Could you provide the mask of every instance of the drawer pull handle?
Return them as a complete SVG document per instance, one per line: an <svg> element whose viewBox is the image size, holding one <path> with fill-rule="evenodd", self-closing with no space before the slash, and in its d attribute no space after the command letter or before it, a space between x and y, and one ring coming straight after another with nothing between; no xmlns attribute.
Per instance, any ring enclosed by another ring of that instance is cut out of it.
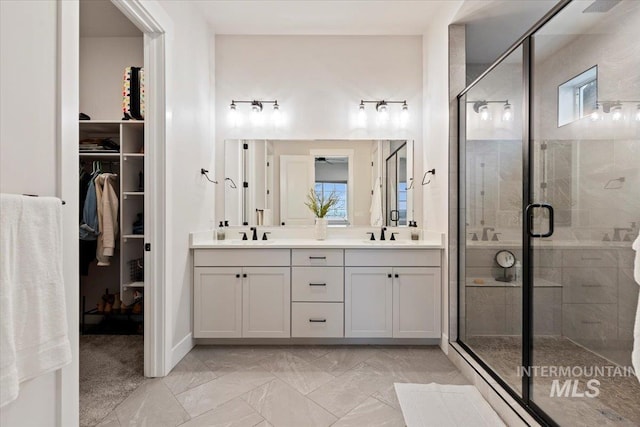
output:
<svg viewBox="0 0 640 427"><path fill-rule="evenodd" d="M587 288L594 288L603 287L603 285L599 284L583 284L580 286Z"/></svg>
<svg viewBox="0 0 640 427"><path fill-rule="evenodd" d="M326 283L309 283L309 286L327 286Z"/></svg>
<svg viewBox="0 0 640 427"><path fill-rule="evenodd" d="M326 256L309 256L309 259L312 260L326 260Z"/></svg>
<svg viewBox="0 0 640 427"><path fill-rule="evenodd" d="M309 322L314 323L326 323L327 320L325 319L309 319Z"/></svg>
<svg viewBox="0 0 640 427"><path fill-rule="evenodd" d="M581 323L584 324L589 324L594 325L603 323L600 321L590 321L582 320Z"/></svg>

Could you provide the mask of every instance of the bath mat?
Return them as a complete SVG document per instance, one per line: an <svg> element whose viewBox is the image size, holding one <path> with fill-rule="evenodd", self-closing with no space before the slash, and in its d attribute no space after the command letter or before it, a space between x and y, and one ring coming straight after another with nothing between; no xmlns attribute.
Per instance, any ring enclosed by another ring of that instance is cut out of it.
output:
<svg viewBox="0 0 640 427"><path fill-rule="evenodd" d="M443 385L434 383L428 384L413 384L395 383L394 385L407 427L452 427L456 426L495 427L505 425L498 415L484 399L478 390L473 385Z"/></svg>

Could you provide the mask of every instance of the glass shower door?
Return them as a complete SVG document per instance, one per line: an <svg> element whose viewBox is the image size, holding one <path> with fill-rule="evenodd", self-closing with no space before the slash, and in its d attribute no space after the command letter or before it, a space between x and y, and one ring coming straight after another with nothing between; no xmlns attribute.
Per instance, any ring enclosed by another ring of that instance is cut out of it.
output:
<svg viewBox="0 0 640 427"><path fill-rule="evenodd" d="M640 425L640 384L629 372L633 339L633 325L638 302L638 284L633 281L631 244L638 234L640 219L640 47L636 34L640 23L640 1L627 0L608 4L611 8L594 13L582 12L589 5L577 0L570 4L532 36L532 65L531 182L532 202L552 205L554 215L547 209L534 209L532 233L544 233L553 225L553 236L531 239L532 317L533 322L531 400L559 425Z"/></svg>
<svg viewBox="0 0 640 427"><path fill-rule="evenodd" d="M462 120L460 155L460 193L461 197L460 220L460 311L459 340L467 346L506 383L520 394L522 393L522 377L519 372L522 361L522 304L523 292L521 268L522 260L523 169L522 154L525 148L523 138L523 48L518 48L460 98L460 116Z"/></svg>

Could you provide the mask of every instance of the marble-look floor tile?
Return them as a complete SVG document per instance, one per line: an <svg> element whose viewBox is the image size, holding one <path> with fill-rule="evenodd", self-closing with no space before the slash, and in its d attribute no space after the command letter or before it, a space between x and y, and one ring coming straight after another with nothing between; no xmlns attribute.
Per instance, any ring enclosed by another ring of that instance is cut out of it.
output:
<svg viewBox="0 0 640 427"><path fill-rule="evenodd" d="M301 345L299 346L291 346L286 349L287 352L303 359L308 362L315 360L325 355L335 347L329 346L305 346Z"/></svg>
<svg viewBox="0 0 640 427"><path fill-rule="evenodd" d="M262 367L255 366L239 372L234 372L223 376L179 394L175 396L191 417L195 417L219 406L275 378L274 376Z"/></svg>
<svg viewBox="0 0 640 427"><path fill-rule="evenodd" d="M345 416L347 413L360 404L369 396L378 390L393 383L390 376L364 363L348 371L342 375L327 383L307 396L335 415L339 417Z"/></svg>
<svg viewBox="0 0 640 427"><path fill-rule="evenodd" d="M373 398L369 398L364 402L355 408L333 425L335 427L359 427L363 426L372 427L404 427L405 423L401 412Z"/></svg>
<svg viewBox="0 0 640 427"><path fill-rule="evenodd" d="M243 400L240 398L236 398L185 423L180 427L252 427L264 420L260 415Z"/></svg>
<svg viewBox="0 0 640 427"><path fill-rule="evenodd" d="M299 393L281 380L276 379L245 394L243 398L268 421L275 427L303 426L308 427L317 427L328 426L336 422L337 418L315 403Z"/></svg>
<svg viewBox="0 0 640 427"><path fill-rule="evenodd" d="M176 365L169 375L163 378L164 383L166 384L174 395L181 393L189 389L213 380L216 376L206 365L191 353L189 353Z"/></svg>
<svg viewBox="0 0 640 427"><path fill-rule="evenodd" d="M423 383L427 381L426 374L440 373L457 372L456 368L447 358L440 349L427 348L425 349L396 349L388 351L382 351L367 360L367 364L377 369L394 377L397 382L412 382Z"/></svg>
<svg viewBox="0 0 640 427"><path fill-rule="evenodd" d="M321 370L321 369L288 352L281 352L273 356L263 360L260 364L276 376L283 380L303 394L307 394L312 391L335 378L334 376Z"/></svg>
<svg viewBox="0 0 640 427"><path fill-rule="evenodd" d="M131 426L144 425L158 427L175 427L189 419L188 415L164 383L159 379L154 379L143 384L137 389L115 409L119 421L122 426Z"/></svg>
<svg viewBox="0 0 640 427"><path fill-rule="evenodd" d="M120 424L115 411L113 411L110 413L95 426L97 427L121 427L121 424Z"/></svg>
<svg viewBox="0 0 640 427"><path fill-rule="evenodd" d="M379 353L379 350L373 347L363 346L358 347L348 346L331 349L327 354L313 361L312 363L324 371L330 373L335 376L338 376Z"/></svg>
<svg viewBox="0 0 640 427"><path fill-rule="evenodd" d="M219 376L238 371L254 366L263 359L264 359L284 350L269 346L197 346L192 352L195 356L206 364L209 369Z"/></svg>
<svg viewBox="0 0 640 427"><path fill-rule="evenodd" d="M264 420L255 426L253 427L272 427L274 426L267 421L268 420Z"/></svg>

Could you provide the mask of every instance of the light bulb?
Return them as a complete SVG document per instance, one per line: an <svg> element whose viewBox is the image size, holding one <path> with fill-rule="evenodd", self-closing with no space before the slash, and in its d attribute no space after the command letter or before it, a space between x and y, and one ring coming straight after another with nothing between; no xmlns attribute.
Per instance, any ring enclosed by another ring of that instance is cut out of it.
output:
<svg viewBox="0 0 640 427"><path fill-rule="evenodd" d="M504 106L502 117L502 120L505 121L511 121L511 120L513 116L511 108L511 106L508 101L507 101Z"/></svg>
<svg viewBox="0 0 640 427"><path fill-rule="evenodd" d="M601 117L601 113L600 104L596 104L596 109L591 113L590 117L592 121L598 121Z"/></svg>
<svg viewBox="0 0 640 427"><path fill-rule="evenodd" d="M230 108L228 117L230 126L235 127L239 126L239 117L235 102L233 101L231 102Z"/></svg>
<svg viewBox="0 0 640 427"><path fill-rule="evenodd" d="M409 119L409 115L408 106L405 101L402 106L401 112L400 115L400 124L403 128L404 127L408 124Z"/></svg>
<svg viewBox="0 0 640 427"><path fill-rule="evenodd" d="M479 107L480 118L482 121L486 121L489 120L489 110L487 105L486 104Z"/></svg>
<svg viewBox="0 0 640 427"><path fill-rule="evenodd" d="M622 118L622 109L621 105L616 105L611 107L612 116L612 120L615 121L620 121Z"/></svg>
<svg viewBox="0 0 640 427"><path fill-rule="evenodd" d="M381 101L376 104L376 109L378 113L378 124L383 125L387 123L389 118L388 113L388 105L385 101Z"/></svg>
<svg viewBox="0 0 640 427"><path fill-rule="evenodd" d="M280 111L277 101L276 100L273 106L272 121L274 126L279 128L282 124L282 114Z"/></svg>
<svg viewBox="0 0 640 427"><path fill-rule="evenodd" d="M252 112L257 113L261 112L263 108L262 103L258 101L253 101L251 104Z"/></svg>
<svg viewBox="0 0 640 427"><path fill-rule="evenodd" d="M637 105L637 110L635 114L635 121L639 121L640 123L640 104Z"/></svg>
<svg viewBox="0 0 640 427"><path fill-rule="evenodd" d="M359 105L359 109L357 118L358 126L361 127L365 127L366 125L367 119L364 102L362 100Z"/></svg>

